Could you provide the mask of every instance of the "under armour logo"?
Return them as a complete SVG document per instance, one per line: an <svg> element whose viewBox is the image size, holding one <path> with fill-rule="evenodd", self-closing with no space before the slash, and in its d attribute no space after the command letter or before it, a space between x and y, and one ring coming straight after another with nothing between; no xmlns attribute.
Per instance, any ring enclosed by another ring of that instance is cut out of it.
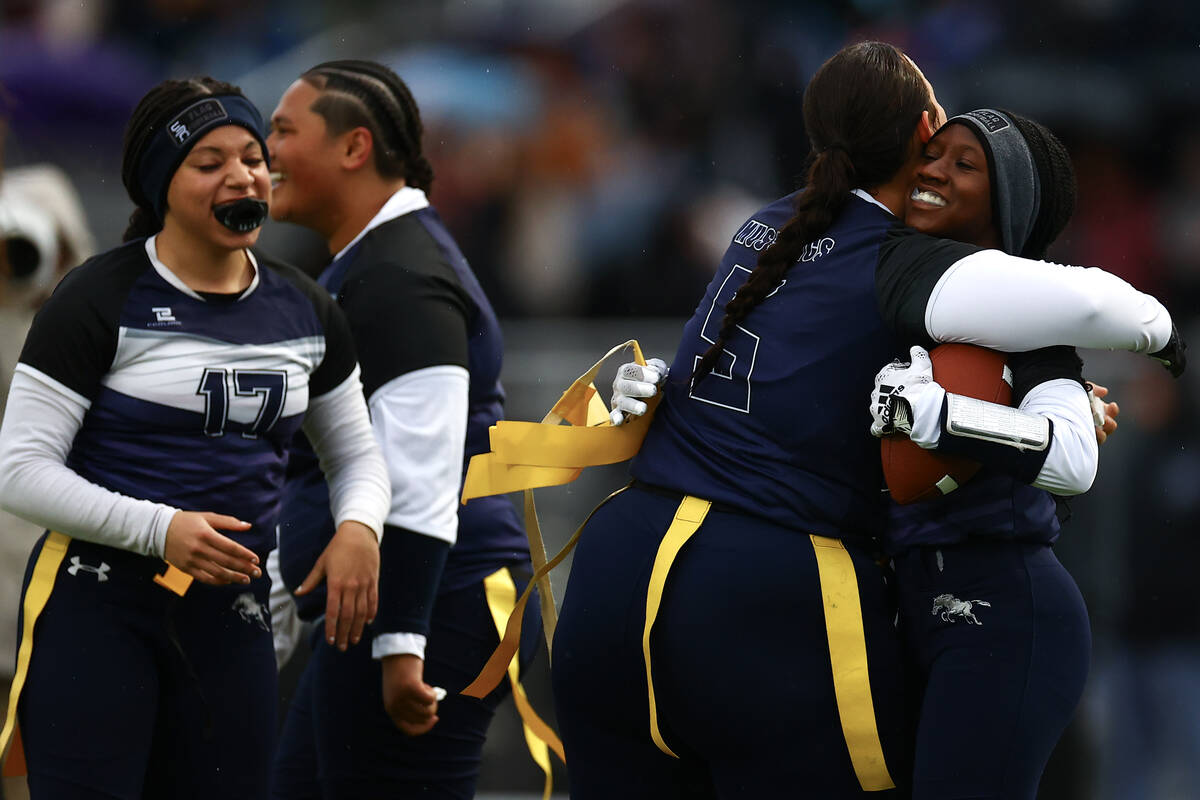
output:
<svg viewBox="0 0 1200 800"><path fill-rule="evenodd" d="M982 624L973 613L973 606L991 607L991 603L981 600L964 601L957 598L946 592L935 597L931 614L940 617L943 621L952 622L963 619L970 624L982 625Z"/></svg>
<svg viewBox="0 0 1200 800"><path fill-rule="evenodd" d="M157 322L174 322L176 320L170 307L152 307Z"/></svg>
<svg viewBox="0 0 1200 800"><path fill-rule="evenodd" d="M76 576L80 570L93 573L97 576L97 582L104 582L110 579L107 574L111 568L106 562L101 562L98 567L82 564L79 556L72 556L70 560L71 566L66 570L70 575Z"/></svg>

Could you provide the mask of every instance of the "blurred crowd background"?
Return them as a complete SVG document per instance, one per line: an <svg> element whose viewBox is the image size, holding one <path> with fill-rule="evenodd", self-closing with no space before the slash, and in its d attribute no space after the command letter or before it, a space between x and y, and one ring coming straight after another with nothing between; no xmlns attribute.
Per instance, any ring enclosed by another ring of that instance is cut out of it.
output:
<svg viewBox="0 0 1200 800"><path fill-rule="evenodd" d="M329 58L367 57L389 64L411 85L426 124L426 148L437 171L431 198L454 232L512 337L508 361L511 417L538 418L565 384L613 343L648 330L663 352L697 301L736 226L761 204L798 186L807 154L800 98L810 74L847 41L877 37L903 46L923 68L950 114L986 105L1011 109L1049 124L1071 150L1079 177L1078 213L1050 254L1058 262L1103 266L1163 299L1194 343L1200 335L1200 5L1129 0L429 0L264 0L4 0L0 24L0 119L6 119L0 187L0 228L7 240L8 266L0 299L0 371L7 382L33 308L67 267L118 243L131 207L118 176L122 127L140 96L162 78L206 74L238 83L268 116L283 89L305 68ZM1200 795L1200 440L1195 428L1200 364L1176 383L1150 361L1123 354L1087 352L1088 376L1111 387L1122 407L1121 430L1103 449L1101 474L1091 494L1074 500L1058 551L1081 585L1092 614L1095 650L1086 701L1047 773L1045 798L1191 798ZM296 228L269 223L261 246L316 272L328 258L319 241ZM0 557L20 565L36 533L0 516ZM4 584L2 647L9 653L16 590ZM509 788L505 758L489 765L483 787ZM562 518L573 527L587 511L577 502ZM547 344L587 342L572 349Z"/></svg>

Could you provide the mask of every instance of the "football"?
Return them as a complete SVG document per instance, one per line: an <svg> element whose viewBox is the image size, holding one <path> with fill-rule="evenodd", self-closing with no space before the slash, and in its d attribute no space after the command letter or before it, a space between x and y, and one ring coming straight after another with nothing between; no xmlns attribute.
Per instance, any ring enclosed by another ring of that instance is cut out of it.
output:
<svg viewBox="0 0 1200 800"><path fill-rule="evenodd" d="M973 477L981 466L978 462L921 448L902 434L891 434L881 440L881 460L887 486L893 500L902 505L938 498L949 493ZM973 345L951 343L939 345L930 352L934 380L949 392L1010 406L1012 398L1012 380L1006 354Z"/></svg>

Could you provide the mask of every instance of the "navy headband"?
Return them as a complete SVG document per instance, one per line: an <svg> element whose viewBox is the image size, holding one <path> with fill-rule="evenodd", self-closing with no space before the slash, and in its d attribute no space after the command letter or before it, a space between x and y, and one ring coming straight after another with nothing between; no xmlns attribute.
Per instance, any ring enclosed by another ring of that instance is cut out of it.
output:
<svg viewBox="0 0 1200 800"><path fill-rule="evenodd" d="M994 221L1001 234L1003 251L1018 256L1024 248L1034 227L1040 208L1040 181L1031 151L1025 139L1011 118L1002 112L991 109L979 109L950 118L946 124L957 123L967 125L978 137L988 156L991 177Z"/></svg>
<svg viewBox="0 0 1200 800"><path fill-rule="evenodd" d="M262 119L256 107L245 98L237 95L216 95L194 102L175 116L159 131L153 135L139 158L137 170L138 182L144 201L152 205L159 221L164 219L168 188L174 173L193 146L210 130L223 125L238 125L250 131L260 143L264 159L269 158Z"/></svg>

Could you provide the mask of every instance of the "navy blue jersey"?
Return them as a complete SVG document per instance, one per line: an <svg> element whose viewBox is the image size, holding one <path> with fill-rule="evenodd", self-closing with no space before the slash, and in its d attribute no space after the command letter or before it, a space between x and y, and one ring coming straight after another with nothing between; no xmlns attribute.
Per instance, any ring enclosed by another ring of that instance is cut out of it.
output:
<svg viewBox="0 0 1200 800"><path fill-rule="evenodd" d="M889 504L884 548L891 554L903 552L914 546L957 543L975 537L1050 543L1057 538L1060 528L1056 513L1057 503L1050 493L1023 483L1012 477L996 471L984 469L968 482L950 494L935 500L907 505Z"/></svg>
<svg viewBox="0 0 1200 800"><path fill-rule="evenodd" d="M945 545L964 541L969 538L1008 539L1034 543L1051 543L1057 539L1061 528L1057 513L1057 501L1049 492L1029 485L1003 472L985 466L975 477L949 495L925 502L902 506L890 501L884 543L887 553L897 554L919 545ZM1013 404L1018 406L1031 388L1048 380L1064 378L1082 382L1082 363L1073 347L1056 346L1025 353L1010 353L1008 361L1014 375Z"/></svg>
<svg viewBox="0 0 1200 800"><path fill-rule="evenodd" d="M460 365L469 371L469 413L462 473L471 456L489 450L488 428L502 417L504 393L499 381L503 343L499 323L473 272L435 211L429 206L389 220L370 231L323 272L318 282L336 297L345 311L358 346L365 394L368 398L383 385L407 372L438 365ZM439 584L442 591L457 589L478 581L501 566L528 559L524 530L507 496L477 498L459 509L457 541L449 553ZM334 532L319 467L305 442L298 442L289 477L281 538L281 570L289 586L298 586ZM319 613L325 601L314 594L301 599L303 614Z"/></svg>
<svg viewBox="0 0 1200 800"><path fill-rule="evenodd" d="M112 491L189 510L216 511L251 522L249 531L225 533L261 555L274 547L276 515L284 478L287 444L300 426L310 399L339 386L355 369L353 342L342 314L319 287L295 268L260 261L255 282L241 295L200 295L185 289L170 272L161 273L148 257L144 240L138 240L93 258L68 274L35 319L19 361L91 403L65 463L79 475Z"/></svg>
<svg viewBox="0 0 1200 800"><path fill-rule="evenodd" d="M695 364L718 334L726 305L754 268L761 250L773 243L778 230L794 215L793 196L783 197L760 211L737 232L693 317L687 324L657 413L631 471L638 480L711 500L805 532L833 536L878 534L883 520L882 478L878 440L870 436L868 406L874 373L897 353L899 343L880 314L877 281L882 245L889 231L901 223L883 208L855 195L823 236L808 245L799 263L790 268L780 286L750 313L729 340L712 374L693 387L690 378Z"/></svg>

